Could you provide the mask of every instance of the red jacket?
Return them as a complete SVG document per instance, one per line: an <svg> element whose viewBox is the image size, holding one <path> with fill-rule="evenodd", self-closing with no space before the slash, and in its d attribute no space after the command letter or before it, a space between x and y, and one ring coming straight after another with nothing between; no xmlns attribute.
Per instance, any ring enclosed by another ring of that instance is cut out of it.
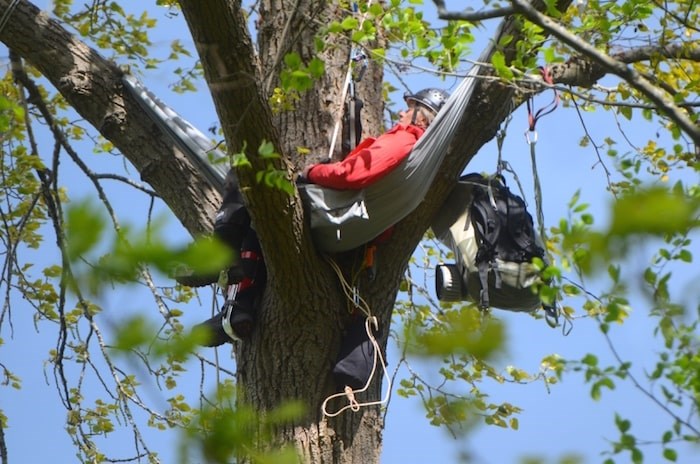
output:
<svg viewBox="0 0 700 464"><path fill-rule="evenodd" d="M423 128L412 125L398 124L377 138L369 138L364 140L341 161L327 164L318 164L311 167L307 174L308 180L313 183L336 189L361 189L370 185L385 176L395 168L408 156L416 142L424 132Z"/></svg>

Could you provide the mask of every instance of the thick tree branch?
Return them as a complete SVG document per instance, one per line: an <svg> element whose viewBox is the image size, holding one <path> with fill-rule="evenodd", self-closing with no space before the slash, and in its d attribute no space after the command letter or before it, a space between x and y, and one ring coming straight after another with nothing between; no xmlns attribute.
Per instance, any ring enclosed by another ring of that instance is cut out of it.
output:
<svg viewBox="0 0 700 464"><path fill-rule="evenodd" d="M675 43L673 44L638 47L634 47L618 51L611 55L614 59L622 63L629 64L661 58L687 60L700 62L700 45L693 43ZM605 75L609 71L601 63L592 57L578 55L562 65L558 64L553 65L552 69L559 69L559 76L555 76L555 82L564 84L588 87ZM567 72L562 71L565 66L569 68ZM666 88L667 92L672 93L672 89ZM651 80L646 76L647 80Z"/></svg>
<svg viewBox="0 0 700 464"><path fill-rule="evenodd" d="M270 109L262 90L263 79L247 26L247 21L237 1L213 0L203 3L197 0L181 0L180 4L202 63L206 79L220 120L226 137L230 154L241 152L245 143L247 147L246 153L254 164L254 169L265 167L256 163L257 148L265 141L271 141L279 148L278 136L272 122Z"/></svg>
<svg viewBox="0 0 700 464"><path fill-rule="evenodd" d="M200 57L209 88L228 143L230 153L237 153L245 147L247 156L253 167L237 169L240 185L263 249L272 288L279 292L298 292L297 287L286 285L284 279L276 279L274 275L289 275L294 269L281 269L281 266L299 266L301 253L306 252L306 262L310 263L313 258L311 236L305 221L302 204L298 194L293 197L279 190L274 189L256 180L256 174L271 167L282 170L290 179L293 169L283 150L263 88L264 81L247 27L247 21L241 10L239 2L224 0L211 0L205 4L198 0L179 0ZM281 157L274 160L264 160L257 156L259 148L264 141L272 142ZM276 246L283 243L284 247Z"/></svg>
<svg viewBox="0 0 700 464"><path fill-rule="evenodd" d="M700 127L689 118L686 112L674 104L668 96L658 88L650 83L638 73L624 63L599 51L594 47L568 31L550 18L536 10L527 0L512 0L518 12L522 14L529 20L538 25L570 47L597 62L602 66L623 79L631 86L650 99L653 103L685 132L689 135L695 144L700 144Z"/></svg>
<svg viewBox="0 0 700 464"><path fill-rule="evenodd" d="M486 10L475 11L471 8L468 8L460 12L452 11L448 11L443 0L434 0L434 4L436 5L438 12L438 17L444 20L482 21L482 20L505 17L511 15L516 11L512 6L507 6Z"/></svg>
<svg viewBox="0 0 700 464"><path fill-rule="evenodd" d="M61 25L28 1L18 2L0 33L0 41L34 66L52 83L75 110L118 148L140 173L143 180L151 184L188 230L194 234L208 230L211 226L211 220L220 200L219 194L173 142L159 130L128 92L124 90L121 81L123 73L115 64L106 60L68 32ZM13 0L0 0L0 12L6 12ZM189 192L183 196L183 189Z"/></svg>
<svg viewBox="0 0 700 464"><path fill-rule="evenodd" d="M554 83L588 88L592 86L607 73L605 69L596 62L576 56L564 63L556 63L549 67Z"/></svg>
<svg viewBox="0 0 700 464"><path fill-rule="evenodd" d="M675 43L666 45L652 46L636 47L624 50L611 55L617 60L628 64L637 62L646 61L656 58L670 58L681 59L700 62L700 44L696 43Z"/></svg>

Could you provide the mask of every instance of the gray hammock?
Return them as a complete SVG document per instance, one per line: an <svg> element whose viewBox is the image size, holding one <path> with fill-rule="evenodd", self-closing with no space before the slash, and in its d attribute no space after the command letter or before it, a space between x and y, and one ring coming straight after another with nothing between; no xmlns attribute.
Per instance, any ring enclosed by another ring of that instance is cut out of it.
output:
<svg viewBox="0 0 700 464"><path fill-rule="evenodd" d="M339 190L312 184L301 185L299 189L310 216L313 239L318 249L325 252L339 252L351 250L369 242L413 211L423 200L450 145L471 98L480 66L475 65L448 99L438 115L415 145L408 157L386 176L374 184L360 190Z"/></svg>
<svg viewBox="0 0 700 464"><path fill-rule="evenodd" d="M122 82L137 100L139 104L159 127L165 132L187 157L190 161L196 164L205 175L210 183L223 195L224 191L224 180L229 169L228 157L214 146L211 140L158 98L134 77L129 75L124 75Z"/></svg>
<svg viewBox="0 0 700 464"><path fill-rule="evenodd" d="M300 194L309 215L313 240L319 251L333 253L351 250L369 242L413 211L423 200L448 149L469 103L480 67L475 65L448 99L442 109L403 162L378 182L361 190L339 190L312 184L299 185ZM212 184L223 194L224 180L229 168L225 154L216 148L206 136L161 101L133 77L125 75L123 82L153 119L173 140L192 162L196 163ZM488 47L481 57L488 58L492 47Z"/></svg>

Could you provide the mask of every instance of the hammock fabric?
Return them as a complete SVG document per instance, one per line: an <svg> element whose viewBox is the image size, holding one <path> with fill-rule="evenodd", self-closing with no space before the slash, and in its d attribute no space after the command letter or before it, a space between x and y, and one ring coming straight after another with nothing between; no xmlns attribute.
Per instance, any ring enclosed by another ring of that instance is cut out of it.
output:
<svg viewBox="0 0 700 464"><path fill-rule="evenodd" d="M156 124L169 135L172 140L188 158L191 162L195 163L217 190L223 195L224 191L224 181L229 169L227 156L222 152L214 147L211 140L158 98L135 78L129 75L125 75L122 80L125 86L137 100L139 104L151 117Z"/></svg>

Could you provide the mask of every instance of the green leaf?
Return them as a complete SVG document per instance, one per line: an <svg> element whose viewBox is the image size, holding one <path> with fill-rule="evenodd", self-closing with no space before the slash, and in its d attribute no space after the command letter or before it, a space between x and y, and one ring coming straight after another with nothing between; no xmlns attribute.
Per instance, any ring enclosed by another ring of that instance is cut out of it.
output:
<svg viewBox="0 0 700 464"><path fill-rule="evenodd" d="M624 106L619 108L619 111L627 120L631 120L632 118L632 108L630 107Z"/></svg>
<svg viewBox="0 0 700 464"><path fill-rule="evenodd" d="M618 428L621 433L625 433L631 428L631 424L629 420L623 419L620 416L616 415L615 417L615 421Z"/></svg>
<svg viewBox="0 0 700 464"><path fill-rule="evenodd" d="M335 21L334 21L329 24L328 28L328 32L332 34L335 34L343 32L342 26L339 22Z"/></svg>
<svg viewBox="0 0 700 464"><path fill-rule="evenodd" d="M285 54L284 61L287 67L293 70L299 69L302 65L302 60L298 53L293 52L286 55Z"/></svg>
<svg viewBox="0 0 700 464"><path fill-rule="evenodd" d="M678 461L677 460L677 452L674 450L670 448L665 448L663 451L663 456L666 460L674 462Z"/></svg>
<svg viewBox="0 0 700 464"><path fill-rule="evenodd" d="M662 439L662 443L665 443L663 444L670 442L673 436L673 434L671 431L667 431L663 434Z"/></svg>
<svg viewBox="0 0 700 464"><path fill-rule="evenodd" d="M680 195L672 193L662 188L651 188L619 199L613 206L613 218L609 233L613 235L648 234L661 235L670 233L683 232L694 223L696 205Z"/></svg>
<svg viewBox="0 0 700 464"><path fill-rule="evenodd" d="M500 47L504 47L511 43L513 39L513 35L509 34L505 34L500 37L498 45L499 44Z"/></svg>
<svg viewBox="0 0 700 464"><path fill-rule="evenodd" d="M358 19L352 16L346 16L341 23L341 27L345 30L349 30L356 29L359 27L359 23Z"/></svg>
<svg viewBox="0 0 700 464"><path fill-rule="evenodd" d="M262 159L276 159L281 158L279 154L275 152L275 148L273 144L269 141L263 140L259 148L258 149L258 153Z"/></svg>
<svg viewBox="0 0 700 464"><path fill-rule="evenodd" d="M83 202L69 207L67 211L66 224L66 231L67 253L71 260L75 260L83 255L96 246L100 239L105 226L105 222L101 216L101 212L88 203Z"/></svg>
<svg viewBox="0 0 700 464"><path fill-rule="evenodd" d="M636 448L633 448L631 453L632 457L632 462L635 464L641 464L643 461L643 454L639 448L634 447Z"/></svg>
<svg viewBox="0 0 700 464"><path fill-rule="evenodd" d="M550 63L554 62L556 57L554 49L550 47L548 47L543 49L543 56L546 63Z"/></svg>
<svg viewBox="0 0 700 464"><path fill-rule="evenodd" d="M519 428L519 422L517 418L518 417L512 417L510 420L510 425L511 429L516 430L520 429Z"/></svg>
<svg viewBox="0 0 700 464"><path fill-rule="evenodd" d="M493 55L491 61L492 64L499 75L501 77L510 81L513 77L513 72L506 66L505 57L503 53L497 50Z"/></svg>
<svg viewBox="0 0 700 464"><path fill-rule="evenodd" d="M657 274L650 268L646 268L645 272L644 273L644 279L648 284L652 286L656 284L657 276Z"/></svg>
<svg viewBox="0 0 700 464"><path fill-rule="evenodd" d="M146 319L140 316L136 316L124 321L120 322L116 328L114 348L123 351L130 351L149 343L155 337L156 331L148 325Z"/></svg>
<svg viewBox="0 0 700 464"><path fill-rule="evenodd" d="M322 77L325 73L325 63L320 58L314 57L308 65L308 69L312 77L317 78Z"/></svg>

